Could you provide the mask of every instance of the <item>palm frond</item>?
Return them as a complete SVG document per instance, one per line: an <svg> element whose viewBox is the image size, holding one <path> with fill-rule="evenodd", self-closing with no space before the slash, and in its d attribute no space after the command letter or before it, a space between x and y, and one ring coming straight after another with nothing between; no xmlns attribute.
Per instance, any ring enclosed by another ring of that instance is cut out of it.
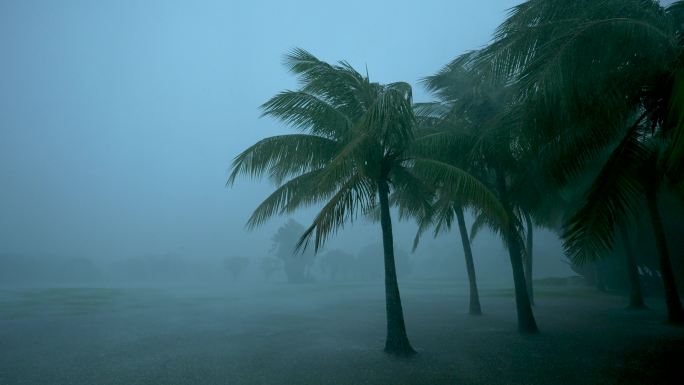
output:
<svg viewBox="0 0 684 385"><path fill-rule="evenodd" d="M471 226L469 239L471 243L475 240L477 236L482 230L486 228L490 228L493 232L500 235L502 231L500 223L491 220L486 214L481 211L479 211L475 217L473 222Z"/></svg>
<svg viewBox="0 0 684 385"><path fill-rule="evenodd" d="M684 67L677 69L673 77L673 81L672 92L670 98L668 123L670 132L668 133L670 138L665 155L665 168L668 175L676 182L684 180ZM684 2L678 5L681 7L684 14ZM673 3L672 7L677 5Z"/></svg>
<svg viewBox="0 0 684 385"><path fill-rule="evenodd" d="M612 247L614 239L614 228L617 223L625 223L629 218L630 213L634 213L637 206L638 199L643 196L644 187L641 172L644 164L651 156L652 152L644 142L638 129L639 125L633 125L627 132L623 139L612 153L586 195L585 204L566 222L562 237L564 241L564 248L568 256L574 263L582 264L588 261L593 261L605 255Z"/></svg>
<svg viewBox="0 0 684 385"><path fill-rule="evenodd" d="M261 116L272 116L284 122L311 134L321 135L334 138L342 134L346 133L352 124L350 117L345 115L342 111L319 97L303 91L284 91L275 96L261 106L263 112Z"/></svg>
<svg viewBox="0 0 684 385"><path fill-rule="evenodd" d="M613 127L623 121L638 105L643 89L673 60L678 51L674 23L657 1L633 0L583 0L570 2L557 0L530 0L514 8L509 18L500 27L493 42L480 57L482 65L493 66L496 72L514 77L521 95L538 109L554 112L554 116L562 122L582 126L588 125Z"/></svg>
<svg viewBox="0 0 684 385"><path fill-rule="evenodd" d="M294 212L296 209L310 205L324 200L334 193L335 186L327 186L327 189L322 189L319 182L320 176L323 172L322 168L302 174L288 181L278 188L257 207L250 217L247 223L247 228L251 230L264 224L267 220L276 215L281 215Z"/></svg>
<svg viewBox="0 0 684 385"><path fill-rule="evenodd" d="M338 147L337 143L333 140L318 136L305 134L291 134L271 137L261 140L238 155L233 161L231 173L227 181L227 185L233 185L237 177L244 175L257 179L267 173L274 183L280 184L284 178L317 169L330 162Z"/></svg>
<svg viewBox="0 0 684 385"><path fill-rule="evenodd" d="M420 158L416 158L412 160L413 164L414 173L421 176L429 185L439 186L441 191L441 195L450 197L453 201L457 201L466 206L470 206L487 211L491 215L501 221L501 223L507 223L508 217L503 207L497 197L481 181L462 169L452 165L432 159Z"/></svg>
<svg viewBox="0 0 684 385"><path fill-rule="evenodd" d="M369 212L375 205L373 198L375 189L369 180L358 175L354 175L342 185L324 206L316 216L312 223L302 235L297 244L296 249L300 251L307 248L312 238L314 241L314 251L317 252L322 247L329 236L335 233L344 226L345 222L352 222L360 212Z"/></svg>
<svg viewBox="0 0 684 385"><path fill-rule="evenodd" d="M414 174L411 169L401 166L395 166L392 170L389 176L393 191L390 200L393 206L397 206L399 210L399 218L404 219L425 217L429 217L432 209L432 203L435 192L433 188L425 183L420 177Z"/></svg>
<svg viewBox="0 0 684 385"><path fill-rule="evenodd" d="M298 75L302 87L301 91L321 97L354 121L358 116L353 114L364 109L365 105L371 100L371 95L364 95L363 91L368 85L368 80L356 71L346 62L342 62L338 65L332 65L317 58L307 51L300 48L295 48L285 56L284 64L290 71Z"/></svg>

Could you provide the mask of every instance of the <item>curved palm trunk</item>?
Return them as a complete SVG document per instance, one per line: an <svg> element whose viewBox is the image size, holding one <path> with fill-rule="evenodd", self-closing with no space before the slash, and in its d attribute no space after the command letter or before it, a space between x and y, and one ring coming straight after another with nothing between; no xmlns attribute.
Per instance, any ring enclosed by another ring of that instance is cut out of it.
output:
<svg viewBox="0 0 684 385"><path fill-rule="evenodd" d="M528 294L531 305L534 305L533 277L533 223L531 218L529 214L525 214L526 224L527 229L526 250L524 262L524 270Z"/></svg>
<svg viewBox="0 0 684 385"><path fill-rule="evenodd" d="M684 313L676 285L668 250L662 221L657 204L657 198L655 192L649 192L646 199L659 254L659 262L662 280L663 282L668 313L668 321L674 323L684 323Z"/></svg>
<svg viewBox="0 0 684 385"><path fill-rule="evenodd" d="M381 215L381 223L383 239L385 278L386 304L387 334L385 348L385 352L398 355L411 355L415 353L409 342L406 332L400 295L397 279L393 246L393 238L388 196L389 194L389 188L386 181L380 181L379 186L379 196Z"/></svg>
<svg viewBox="0 0 684 385"><path fill-rule="evenodd" d="M629 307L635 309L642 309L646 308L643 296L639 275L638 268L634 254L628 238L628 232L624 224L619 226L620 236L622 238L625 255L625 260L630 286L630 303Z"/></svg>
<svg viewBox="0 0 684 385"><path fill-rule="evenodd" d="M535 334L539 332L533 313L527 290L522 257L522 246L518 239L513 212L507 200L506 193L507 195L505 180L503 174L497 171L497 185L499 192L499 196L509 218L507 226L505 229L505 240L507 244L513 273L519 332L527 334Z"/></svg>
<svg viewBox="0 0 684 385"><path fill-rule="evenodd" d="M531 305L527 290L527 285L525 279L520 242L515 241L515 229L514 224L510 223L506 237L509 251L509 255L513 273L517 311L519 331L522 333L534 334L539 332L537 324L533 314Z"/></svg>
<svg viewBox="0 0 684 385"><path fill-rule="evenodd" d="M598 264L598 262L594 262L593 265L593 269L595 277L595 285L597 290L601 292L607 292L604 281L602 272Z"/></svg>
<svg viewBox="0 0 684 385"><path fill-rule="evenodd" d="M455 212L457 217L464 253L469 283L469 313L473 315L481 315L482 313L480 304L473 258L470 243L464 218L463 208L459 205L455 205Z"/></svg>

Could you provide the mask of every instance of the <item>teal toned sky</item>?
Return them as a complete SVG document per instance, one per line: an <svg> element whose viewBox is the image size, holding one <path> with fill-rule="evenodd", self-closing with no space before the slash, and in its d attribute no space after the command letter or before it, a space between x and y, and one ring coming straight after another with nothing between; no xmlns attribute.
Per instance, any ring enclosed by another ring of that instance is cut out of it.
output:
<svg viewBox="0 0 684 385"><path fill-rule="evenodd" d="M281 123L259 117L258 105L277 92L296 85L281 65L282 54L294 47L302 47L328 61L344 59L379 82L407 81L414 85L417 100L428 98L418 84L419 79L434 72L458 54L484 45L516 0L471 1L200 1L145 1L3 0L0 9L0 252L71 254L112 258L178 250L199 255L218 256L237 252L260 253L268 251L270 235L285 219L277 219L263 229L248 233L242 228L252 209L270 192L270 185L244 181L231 190L223 187L232 157L262 137L288 131ZM330 244L337 246L378 241L379 231L366 225L355 225ZM407 249L415 228L412 224L398 225L397 243ZM306 224L314 211L304 211L296 218Z"/></svg>

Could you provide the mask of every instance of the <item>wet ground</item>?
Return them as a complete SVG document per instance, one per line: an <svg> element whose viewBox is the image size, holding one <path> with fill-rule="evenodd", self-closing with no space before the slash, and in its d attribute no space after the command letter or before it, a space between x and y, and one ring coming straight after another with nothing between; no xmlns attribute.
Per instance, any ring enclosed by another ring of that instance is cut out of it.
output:
<svg viewBox="0 0 684 385"><path fill-rule="evenodd" d="M535 311L542 334L526 337L517 334L513 300L510 289L483 290L482 304L485 315L476 317L465 314L467 300L465 288L443 283L408 283L401 285L409 338L419 354L411 359L396 359L381 353L384 340L384 303L382 286L374 284L348 284L274 285L256 288L233 286L205 288L100 288L0 289L0 384L64 385L127 384L193 385L231 384L656 384L682 383L667 376L678 371L684 352L684 329L665 325L663 303L649 298L650 311L625 310L625 298L598 294L586 288L539 288Z"/></svg>

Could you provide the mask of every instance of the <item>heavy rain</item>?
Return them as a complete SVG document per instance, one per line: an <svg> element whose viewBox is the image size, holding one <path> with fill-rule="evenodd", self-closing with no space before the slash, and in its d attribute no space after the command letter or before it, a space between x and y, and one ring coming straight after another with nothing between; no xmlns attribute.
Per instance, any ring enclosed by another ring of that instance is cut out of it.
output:
<svg viewBox="0 0 684 385"><path fill-rule="evenodd" d="M680 384L684 341L684 46L684 1L627 0L363 1L3 0L0 4L0 385L431 384Z"/></svg>

